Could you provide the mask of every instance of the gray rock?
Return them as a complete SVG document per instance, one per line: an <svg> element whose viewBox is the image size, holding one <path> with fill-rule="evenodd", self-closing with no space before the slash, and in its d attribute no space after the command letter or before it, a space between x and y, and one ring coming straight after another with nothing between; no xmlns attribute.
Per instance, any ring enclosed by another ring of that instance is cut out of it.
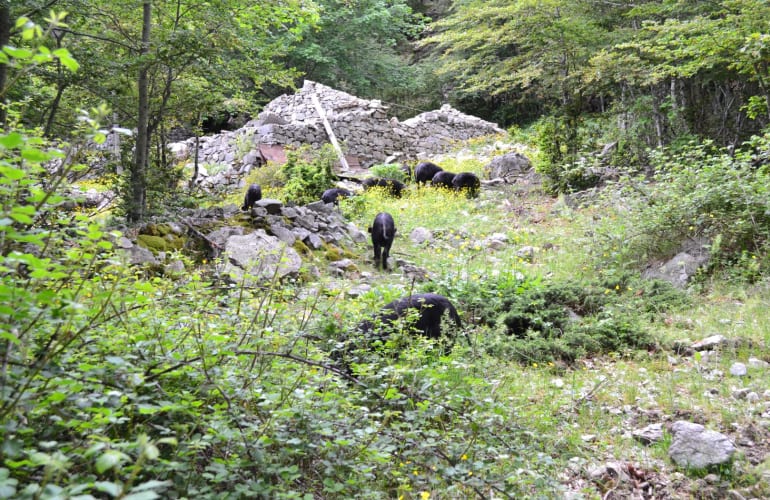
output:
<svg viewBox="0 0 770 500"><path fill-rule="evenodd" d="M702 267L709 263L710 257L708 249L708 242L704 240L693 240L687 242L682 246L682 250L670 260L662 264L652 265L646 270L642 274L645 279L660 279L669 282L676 287L681 288L685 288L691 277Z"/></svg>
<svg viewBox="0 0 770 500"><path fill-rule="evenodd" d="M275 223L270 226L270 232L280 240L290 246L293 245L297 238L291 230L279 223Z"/></svg>
<svg viewBox="0 0 770 500"><path fill-rule="evenodd" d="M180 260L177 259L172 261L165 265L164 269L167 274L178 275L184 273L185 269L184 263Z"/></svg>
<svg viewBox="0 0 770 500"><path fill-rule="evenodd" d="M124 236L120 236L115 243L116 248L128 249L132 248L135 244L129 239Z"/></svg>
<svg viewBox="0 0 770 500"><path fill-rule="evenodd" d="M423 227L416 227L410 234L410 239L413 243L418 244L429 242L433 240L433 236L432 232L428 229Z"/></svg>
<svg viewBox="0 0 770 500"><path fill-rule="evenodd" d="M750 368L755 369L765 369L769 367L770 367L770 363L769 363L765 361L754 357L750 357L747 363Z"/></svg>
<svg viewBox="0 0 770 500"><path fill-rule="evenodd" d="M512 182L528 172L532 167L531 161L525 155L515 152L511 152L500 156L495 157L491 162L484 167L484 170L488 179L493 179L500 178L507 182Z"/></svg>
<svg viewBox="0 0 770 500"><path fill-rule="evenodd" d="M283 204L280 200L272 199L266 198L268 199L263 198L255 203L255 208L259 207L265 209L267 213L273 215L277 215L281 214Z"/></svg>
<svg viewBox="0 0 770 500"><path fill-rule="evenodd" d="M315 217L311 214L304 214L299 216L295 219L295 223L304 228L312 232L316 232L319 228L319 224L316 222Z"/></svg>
<svg viewBox="0 0 770 500"><path fill-rule="evenodd" d="M307 229L300 227L292 227L291 232L295 235L297 239L303 241L308 238L311 233Z"/></svg>
<svg viewBox="0 0 770 500"><path fill-rule="evenodd" d="M728 341L727 338L721 335L717 334L718 335L713 335L696 342L692 346L693 349L697 351L704 351L713 349L727 344Z"/></svg>
<svg viewBox="0 0 770 500"><path fill-rule="evenodd" d="M313 202L306 205L306 208L313 211L325 214L331 214L334 210L334 204L327 204L319 200L320 201Z"/></svg>
<svg viewBox="0 0 770 500"><path fill-rule="evenodd" d="M532 246L524 246L516 251L516 256L521 259L527 262L532 262L536 253L537 249Z"/></svg>
<svg viewBox="0 0 770 500"><path fill-rule="evenodd" d="M206 235L207 238L220 248L224 248L228 239L232 236L236 236L243 235L244 231L244 228L239 226L228 226L216 230Z"/></svg>
<svg viewBox="0 0 770 500"><path fill-rule="evenodd" d="M671 459L679 466L695 469L702 469L722 464L729 462L736 449L727 436L718 432L705 429L702 425L685 421L676 421L672 427L673 440L668 452Z"/></svg>
<svg viewBox="0 0 770 500"><path fill-rule="evenodd" d="M224 272L230 274L238 284L246 277L245 284L253 285L265 279L271 279L275 274L279 277L295 274L299 271L302 261L297 252L276 237L269 235L260 229L252 233L240 236L238 235L232 236L227 240L224 253L225 261Z"/></svg>
<svg viewBox="0 0 770 500"><path fill-rule="evenodd" d="M347 233L355 243L365 243L368 239L367 235L353 224L351 223L346 225L346 229Z"/></svg>
<svg viewBox="0 0 770 500"><path fill-rule="evenodd" d="M367 284L362 284L353 287L346 291L346 295L350 297L358 297L363 295L371 291L371 286Z"/></svg>
<svg viewBox="0 0 770 500"><path fill-rule="evenodd" d="M730 375L741 377L746 376L748 372L747 366L744 363L736 362L731 365L730 370Z"/></svg>
<svg viewBox="0 0 770 500"><path fill-rule="evenodd" d="M314 233L310 233L304 241L309 247L315 250L320 249L323 245L323 241L318 235Z"/></svg>
<svg viewBox="0 0 770 500"><path fill-rule="evenodd" d="M147 264L152 265L156 265L160 263L158 261L151 251L138 245L134 245L130 248L126 250L129 258L129 263L133 265L143 265Z"/></svg>
<svg viewBox="0 0 770 500"><path fill-rule="evenodd" d="M648 445L659 442L664 438L663 428L661 423L654 423L643 428L632 431L632 436L638 441L646 445Z"/></svg>

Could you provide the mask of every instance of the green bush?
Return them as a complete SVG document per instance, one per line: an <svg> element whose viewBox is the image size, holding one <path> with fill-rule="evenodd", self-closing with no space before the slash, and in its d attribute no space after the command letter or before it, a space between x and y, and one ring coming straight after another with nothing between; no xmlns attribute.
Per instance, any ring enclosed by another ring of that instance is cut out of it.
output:
<svg viewBox="0 0 770 500"><path fill-rule="evenodd" d="M283 190L283 198L288 202L299 204L305 204L319 200L324 191L332 186L336 179L332 169L337 159L336 153L333 147L328 144L323 146L320 150L314 151L307 145L287 151L287 162L281 167L281 174L286 180Z"/></svg>
<svg viewBox="0 0 770 500"><path fill-rule="evenodd" d="M379 165L374 165L369 168L369 172L371 176L397 180L401 182L406 182L409 180L406 173L401 169L401 165L397 164L377 164Z"/></svg>
<svg viewBox="0 0 770 500"><path fill-rule="evenodd" d="M688 241L710 246L712 271L736 267L747 268L746 276L756 278L759 274L763 255L770 239L770 168L765 164L758 167L757 152L770 150L770 132L761 137L755 137L733 155L713 148L710 143L688 145L678 149L657 150L651 153L652 164L657 173L653 181L629 181L619 187L619 195L624 201L623 224L609 218L596 229L602 243L598 251L602 267L637 269L644 267L650 260L671 257Z"/></svg>
<svg viewBox="0 0 770 500"><path fill-rule="evenodd" d="M491 354L516 360L523 363L541 363L559 361L570 363L588 355L648 348L654 343L645 322L654 320L662 313L687 304L685 296L666 282L645 281L627 276L618 278L564 283L544 283L538 280L529 280L521 276L511 275L476 281L441 279L426 288L453 297L466 316L474 318L492 334L481 342Z"/></svg>

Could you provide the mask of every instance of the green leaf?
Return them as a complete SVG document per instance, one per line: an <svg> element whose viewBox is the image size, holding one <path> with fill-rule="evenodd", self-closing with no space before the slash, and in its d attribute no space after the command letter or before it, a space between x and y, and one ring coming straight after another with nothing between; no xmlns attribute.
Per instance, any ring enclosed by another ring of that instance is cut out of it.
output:
<svg viewBox="0 0 770 500"><path fill-rule="evenodd" d="M141 491L143 492L134 493L124 496L123 499L128 500L153 500L160 497L160 495L153 491Z"/></svg>
<svg viewBox="0 0 770 500"><path fill-rule="evenodd" d="M21 157L29 161L36 162L42 162L46 161L50 159L50 155L46 153L46 152L36 148L24 148L21 152Z"/></svg>
<svg viewBox="0 0 770 500"><path fill-rule="evenodd" d="M123 453L113 450L108 450L100 456L97 460L95 465L98 472L103 473L108 470L117 467L126 457Z"/></svg>
<svg viewBox="0 0 770 500"><path fill-rule="evenodd" d="M103 481L99 481L94 483L94 487L99 491L109 494L113 497L117 497L121 494L122 490L122 486L118 484L111 482Z"/></svg>
<svg viewBox="0 0 770 500"><path fill-rule="evenodd" d="M165 488L172 485L172 481L169 480L165 481L152 480L139 484L130 490L132 492L139 492L152 489L158 489Z"/></svg>
<svg viewBox="0 0 770 500"><path fill-rule="evenodd" d="M79 64L71 55L67 49L56 49L53 53L66 68L72 72L76 72L79 68Z"/></svg>
<svg viewBox="0 0 770 500"><path fill-rule="evenodd" d="M28 49L21 49L6 45L3 47L3 51L10 56L17 59L27 59L31 58L34 54L34 52Z"/></svg>
<svg viewBox="0 0 770 500"><path fill-rule="evenodd" d="M0 136L0 146L9 149L18 148L24 144L24 139L23 135L17 132L12 132L12 133L5 135Z"/></svg>

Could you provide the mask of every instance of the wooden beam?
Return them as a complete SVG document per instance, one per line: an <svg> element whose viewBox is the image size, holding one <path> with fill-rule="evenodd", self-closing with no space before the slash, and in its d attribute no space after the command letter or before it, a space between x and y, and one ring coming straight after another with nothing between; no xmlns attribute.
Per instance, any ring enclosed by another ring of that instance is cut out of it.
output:
<svg viewBox="0 0 770 500"><path fill-rule="evenodd" d="M323 122L324 127L331 142L338 156L340 162L344 170L350 170L346 159L329 123L324 110L316 94L311 92L311 98L316 109Z"/></svg>

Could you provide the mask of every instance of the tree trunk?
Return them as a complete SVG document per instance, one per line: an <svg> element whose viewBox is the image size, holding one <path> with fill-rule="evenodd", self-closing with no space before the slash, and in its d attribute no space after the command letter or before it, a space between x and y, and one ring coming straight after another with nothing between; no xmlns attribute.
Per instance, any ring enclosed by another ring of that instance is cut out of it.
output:
<svg viewBox="0 0 770 500"><path fill-rule="evenodd" d="M10 0L0 0L0 47L7 45L10 39L11 22L10 15ZM5 130L7 115L5 90L7 78L7 65L0 63L0 130Z"/></svg>
<svg viewBox="0 0 770 500"><path fill-rule="evenodd" d="M130 181L131 198L127 218L129 222L137 222L143 219L146 208L146 178L149 160L149 87L148 78L149 66L147 61L142 61L137 80L138 102L138 112L137 137ZM145 55L149 53L151 24L151 0L143 0L143 20L141 54Z"/></svg>

